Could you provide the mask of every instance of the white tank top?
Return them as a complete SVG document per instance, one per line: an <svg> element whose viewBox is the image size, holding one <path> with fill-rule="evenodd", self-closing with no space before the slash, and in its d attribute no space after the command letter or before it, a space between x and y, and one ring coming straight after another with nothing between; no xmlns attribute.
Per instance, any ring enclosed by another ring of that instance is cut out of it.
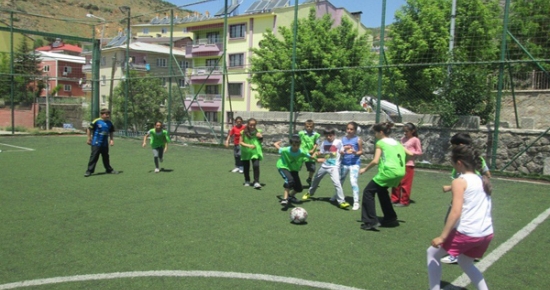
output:
<svg viewBox="0 0 550 290"><path fill-rule="evenodd" d="M464 193L464 200L460 219L457 226L457 231L471 237L484 237L493 233L491 210L492 206L491 197L484 192L481 176L474 174L463 174L458 178L463 178L467 183L467 187Z"/></svg>

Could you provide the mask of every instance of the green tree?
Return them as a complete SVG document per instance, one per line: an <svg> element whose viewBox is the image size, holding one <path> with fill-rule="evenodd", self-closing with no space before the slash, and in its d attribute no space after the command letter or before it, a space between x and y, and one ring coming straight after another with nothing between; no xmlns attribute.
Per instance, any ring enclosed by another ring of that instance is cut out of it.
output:
<svg viewBox="0 0 550 290"><path fill-rule="evenodd" d="M50 117L49 120L49 124L50 128L53 127L62 127L65 122L65 111L62 109L51 106L49 109L49 113ZM38 127L45 128L46 126L46 111L45 109L41 109L38 114L36 120L36 124Z"/></svg>
<svg viewBox="0 0 550 290"><path fill-rule="evenodd" d="M9 99L10 89L10 76L9 78L10 70L10 60L9 55L8 53L0 52L0 98L7 99Z"/></svg>
<svg viewBox="0 0 550 290"><path fill-rule="evenodd" d="M40 60L28 43L28 42L23 39L15 51L14 60L15 84L15 93L14 91L15 101L22 103L32 103L34 97L33 88L30 84L34 82L41 74L39 67Z"/></svg>
<svg viewBox="0 0 550 290"><path fill-rule="evenodd" d="M550 1L544 0L518 0L511 3L509 22L508 30L527 50L535 59L547 59L550 54L550 19ZM528 55L521 49L517 43L509 38L508 43L510 59L517 60L523 60L530 59ZM538 69L532 64L527 65L521 65L524 70L529 70ZM546 70L550 70L550 64L546 62L539 62Z"/></svg>
<svg viewBox="0 0 550 290"><path fill-rule="evenodd" d="M492 73L494 68L487 64L464 65L445 65L450 62L473 62L496 61L498 53L498 44L495 40L498 36L500 10L498 4L498 0L465 0L457 1L457 8L453 51L449 52L451 0L408 0L406 5L396 12L396 21L392 26L388 48L390 62L401 65L391 71L396 85L385 87L386 94L395 98L401 96L399 104L419 113L441 113L445 122L449 125L456 121L456 116L462 114L479 115L484 121L491 120L494 106L494 101L490 92L491 85L486 77Z"/></svg>
<svg viewBox="0 0 550 290"><path fill-rule="evenodd" d="M130 74L128 103L127 104L128 130L141 131L148 129L149 125L158 120L163 121L166 119L166 113L164 109L164 104L168 98L168 93L161 83L161 79L149 78L139 78L133 70ZM113 108L113 120L117 128L124 128L125 106L125 82L123 81L114 89Z"/></svg>
<svg viewBox="0 0 550 290"><path fill-rule="evenodd" d="M301 71L295 73L295 95L294 110L299 111L309 111L326 112L342 110L360 110L359 101L368 91L376 89L375 80L376 75L365 69L357 69L373 65L373 59L367 35L360 36L350 20L344 17L340 26L334 27L329 15L325 15L320 19L316 18L315 10L311 9L308 18L298 20L298 30L296 44L296 69ZM254 55L251 59L251 83L255 86L254 90L258 92L260 103L263 107L277 111L288 111L290 107L291 83L292 73L291 69L293 38L292 29L287 27L278 27L279 36L275 36L271 30L264 33L264 38L260 43L260 48L252 49Z"/></svg>

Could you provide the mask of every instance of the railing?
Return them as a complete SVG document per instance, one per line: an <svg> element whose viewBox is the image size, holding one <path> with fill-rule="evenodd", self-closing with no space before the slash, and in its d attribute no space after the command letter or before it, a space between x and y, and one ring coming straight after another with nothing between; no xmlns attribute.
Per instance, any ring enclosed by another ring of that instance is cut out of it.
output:
<svg viewBox="0 0 550 290"><path fill-rule="evenodd" d="M219 66L201 66L191 69L191 75L206 75L210 74L211 71L212 73L213 74L221 74L222 72L221 67Z"/></svg>
<svg viewBox="0 0 550 290"><path fill-rule="evenodd" d="M92 69L92 64L85 64L82 66L82 70L85 71L91 71Z"/></svg>
<svg viewBox="0 0 550 290"><path fill-rule="evenodd" d="M509 74L505 74L504 77L503 90L512 90L512 81L514 90L550 90L550 78L546 72L542 71L532 71L530 72L521 72L513 73L511 80ZM494 90L498 90L498 84L495 84L493 88Z"/></svg>
<svg viewBox="0 0 550 290"><path fill-rule="evenodd" d="M198 39L196 40L191 44L196 45L204 45L217 44L222 43L220 42L222 41L218 40L211 39L205 38L202 39Z"/></svg>
<svg viewBox="0 0 550 290"><path fill-rule="evenodd" d="M220 94L198 94L196 100L201 101L221 101L222 98ZM195 95L186 95L184 99L188 101L193 100L194 96Z"/></svg>
<svg viewBox="0 0 550 290"><path fill-rule="evenodd" d="M85 92L92 91L92 85L90 84L85 84L83 85L82 86L82 90Z"/></svg>
<svg viewBox="0 0 550 290"><path fill-rule="evenodd" d="M78 97L49 97L48 103L53 104L82 104L83 102L82 98ZM41 104L46 104L46 97L38 97L40 98L36 98L36 103Z"/></svg>

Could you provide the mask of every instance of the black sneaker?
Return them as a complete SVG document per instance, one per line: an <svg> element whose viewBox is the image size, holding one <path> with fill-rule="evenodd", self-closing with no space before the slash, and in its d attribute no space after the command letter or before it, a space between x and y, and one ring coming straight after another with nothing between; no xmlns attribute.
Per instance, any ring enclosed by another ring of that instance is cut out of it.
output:
<svg viewBox="0 0 550 290"><path fill-rule="evenodd" d="M398 227L400 225L397 219L393 219L395 220L382 220L382 226L385 227Z"/></svg>
<svg viewBox="0 0 550 290"><path fill-rule="evenodd" d="M86 171L84 175L84 177L89 177L92 173L88 171Z"/></svg>
<svg viewBox="0 0 550 290"><path fill-rule="evenodd" d="M311 186L312 178L307 178L306 181L311 188Z"/></svg>
<svg viewBox="0 0 550 290"><path fill-rule="evenodd" d="M300 203L300 201L294 196L289 196L288 201L294 203Z"/></svg>

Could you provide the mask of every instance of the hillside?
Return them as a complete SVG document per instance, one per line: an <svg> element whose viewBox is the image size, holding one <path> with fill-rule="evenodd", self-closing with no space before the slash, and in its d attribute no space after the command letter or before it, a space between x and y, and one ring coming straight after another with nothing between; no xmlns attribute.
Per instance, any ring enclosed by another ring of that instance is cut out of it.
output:
<svg viewBox="0 0 550 290"><path fill-rule="evenodd" d="M5 10L16 10L24 13L14 13L14 27L36 31L55 33L85 37L91 37L93 32L92 24L96 24L96 37L100 38L102 26L100 19L85 17L89 13L106 20L105 39L117 35L118 30L126 28L126 13L122 13L119 9L120 5L131 7L131 24L147 23L158 14L170 13L168 9L177 7L172 4L159 0L0 0L0 21L10 24L10 13ZM183 15L188 10L174 10Z"/></svg>

